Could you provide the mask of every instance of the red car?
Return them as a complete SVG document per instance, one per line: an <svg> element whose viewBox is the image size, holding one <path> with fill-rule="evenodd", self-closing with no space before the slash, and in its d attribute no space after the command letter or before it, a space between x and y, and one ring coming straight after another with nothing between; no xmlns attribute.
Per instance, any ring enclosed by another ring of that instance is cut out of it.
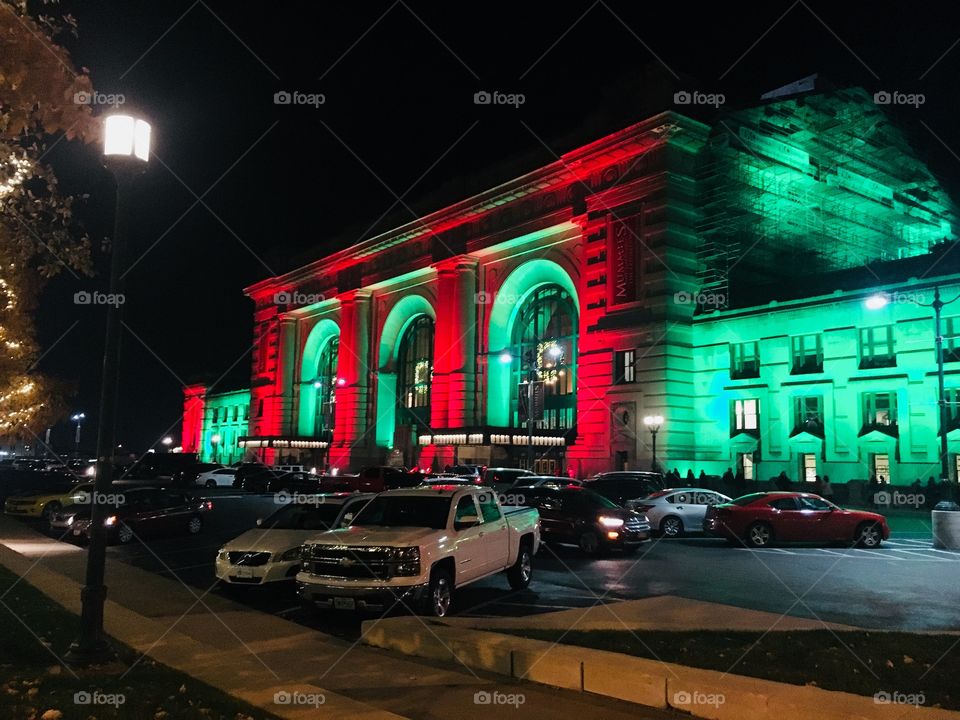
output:
<svg viewBox="0 0 960 720"><path fill-rule="evenodd" d="M754 548L768 547L777 542L841 542L868 548L878 548L882 541L888 539L890 532L885 517L876 513L843 509L815 494L795 492L768 492L744 495L731 502L709 506L703 521L703 531L716 536L723 537L734 543L744 542Z"/></svg>

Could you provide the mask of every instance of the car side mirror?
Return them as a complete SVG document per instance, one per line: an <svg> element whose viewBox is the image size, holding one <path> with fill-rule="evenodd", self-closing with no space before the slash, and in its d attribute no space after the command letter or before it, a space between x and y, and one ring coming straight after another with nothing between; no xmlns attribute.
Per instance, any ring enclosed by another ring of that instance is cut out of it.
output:
<svg viewBox="0 0 960 720"><path fill-rule="evenodd" d="M345 513L341 520L340 527L347 527L352 521L354 517L354 513Z"/></svg>
<svg viewBox="0 0 960 720"><path fill-rule="evenodd" d="M456 530L462 530L479 525L479 518L475 515L466 515L457 520L456 519L454 526Z"/></svg>

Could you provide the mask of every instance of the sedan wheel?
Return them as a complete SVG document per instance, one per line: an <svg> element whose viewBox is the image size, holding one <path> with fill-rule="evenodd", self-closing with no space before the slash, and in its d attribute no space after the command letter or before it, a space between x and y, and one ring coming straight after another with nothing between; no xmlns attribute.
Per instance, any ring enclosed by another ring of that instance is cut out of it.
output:
<svg viewBox="0 0 960 720"><path fill-rule="evenodd" d="M747 535L747 541L750 546L756 548L760 548L767 547L773 543L773 531L771 527L764 523L755 523L748 528Z"/></svg>
<svg viewBox="0 0 960 720"><path fill-rule="evenodd" d="M857 546L870 549L879 547L882 541L882 534L877 524L873 523L865 523L858 527L854 542Z"/></svg>
<svg viewBox="0 0 960 720"><path fill-rule="evenodd" d="M212 479L208 479L205 483L205 487L210 488L216 487L218 485L217 484L216 480Z"/></svg>
<svg viewBox="0 0 960 720"><path fill-rule="evenodd" d="M129 544L134 538L134 533L132 528L125 523L121 523L117 533L117 538L121 544Z"/></svg>
<svg viewBox="0 0 960 720"><path fill-rule="evenodd" d="M671 516L663 519L660 525L660 531L665 537L674 538L682 536L683 532L683 526L681 520L675 516Z"/></svg>
<svg viewBox="0 0 960 720"><path fill-rule="evenodd" d="M193 516L190 520L188 524L188 530L190 534L198 534L202 529L203 524L201 518L197 516Z"/></svg>
<svg viewBox="0 0 960 720"><path fill-rule="evenodd" d="M578 541L579 548L586 554L590 555L594 555L598 553L600 546L599 540L596 534L590 530L581 534Z"/></svg>
<svg viewBox="0 0 960 720"><path fill-rule="evenodd" d="M61 504L56 501L51 501L45 505L42 511L42 517L48 521L52 520L56 512L58 512L61 508Z"/></svg>

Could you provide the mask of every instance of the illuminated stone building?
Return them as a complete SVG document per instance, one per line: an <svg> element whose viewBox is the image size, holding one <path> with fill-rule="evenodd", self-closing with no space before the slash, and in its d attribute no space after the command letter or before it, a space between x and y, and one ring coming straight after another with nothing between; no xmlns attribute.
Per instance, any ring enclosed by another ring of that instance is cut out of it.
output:
<svg viewBox="0 0 960 720"><path fill-rule="evenodd" d="M949 299L960 287L960 268L951 253L955 219L951 202L884 110L862 89L775 98L748 108L726 111L708 125L670 110L564 154L556 162L246 290L253 302L255 343L249 399L250 420L239 446L269 462L298 456L310 464L352 468L389 462L437 468L456 461L522 467L527 465L526 380L533 377L538 418L531 429L537 470L582 476L619 467L650 467L651 454L644 416L662 415L656 455L665 467L720 473L730 466L765 479L784 471L793 479L827 473L838 482L878 475L901 482L937 473L938 425L932 312L910 301L930 302L935 283ZM203 387L188 389L185 424L196 448L208 453L211 432ZM947 387L960 389L960 349L949 339ZM864 299L882 289L892 303L867 311Z"/></svg>

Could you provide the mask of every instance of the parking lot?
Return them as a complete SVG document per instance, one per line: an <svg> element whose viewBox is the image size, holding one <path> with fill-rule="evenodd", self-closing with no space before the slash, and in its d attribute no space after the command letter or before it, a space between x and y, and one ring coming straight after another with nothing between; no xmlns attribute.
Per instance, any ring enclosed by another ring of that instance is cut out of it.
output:
<svg viewBox="0 0 960 720"><path fill-rule="evenodd" d="M956 608L960 603L960 587L955 580L960 554L932 548L929 536L918 532L898 533L895 521L893 537L878 550L836 547L789 546L758 550L730 546L723 541L704 537L652 540L634 557L587 558L576 547L546 546L536 558L534 579L527 591L511 592L504 577L495 575L461 590L455 600L455 616L521 616L661 595L672 595L871 628L921 630L957 629ZM109 553L117 559L165 576L176 576L188 585L237 600L256 608L343 637L358 637L361 617L348 613L303 611L290 584L271 587L227 587L217 584L213 571L214 556L221 545L276 509L272 496L211 495L215 504L202 534L151 539L144 544L110 547Z"/></svg>

